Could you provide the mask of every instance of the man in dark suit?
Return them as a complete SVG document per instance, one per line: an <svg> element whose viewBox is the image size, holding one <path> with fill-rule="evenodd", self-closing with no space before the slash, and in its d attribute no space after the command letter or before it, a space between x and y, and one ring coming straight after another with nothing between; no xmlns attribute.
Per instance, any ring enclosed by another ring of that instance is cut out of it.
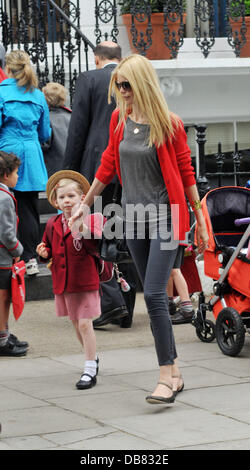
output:
<svg viewBox="0 0 250 470"><path fill-rule="evenodd" d="M109 126L111 115L115 107L115 101L108 105L108 91L111 74L121 59L121 47L112 41L105 41L97 45L94 54L95 58L96 70L88 71L80 74L77 81L72 110L64 161L64 168L78 171L84 175L91 184L94 179L95 174L99 166L102 154L107 146L109 137ZM93 322L95 327L102 326L108 323L119 320L120 327L131 327L135 300L136 286L136 275L134 266L128 266L123 268L123 273L131 288L129 292L123 295L118 284L115 279L102 285L103 294L101 298L102 316ZM112 202L115 183L115 178L105 189L102 194L102 207Z"/></svg>

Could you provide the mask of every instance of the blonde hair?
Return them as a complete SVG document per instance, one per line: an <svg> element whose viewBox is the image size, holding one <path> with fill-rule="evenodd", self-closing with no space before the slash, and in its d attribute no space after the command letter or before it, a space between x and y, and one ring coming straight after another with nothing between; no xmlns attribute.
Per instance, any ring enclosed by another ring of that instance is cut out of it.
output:
<svg viewBox="0 0 250 470"><path fill-rule="evenodd" d="M33 91L33 89L38 87L38 81L35 73L32 68L30 61L29 55L24 51L20 50L16 50L6 54L6 64L9 68L13 76L17 81L18 86L22 87L23 85L26 89L26 91Z"/></svg>
<svg viewBox="0 0 250 470"><path fill-rule="evenodd" d="M62 178L53 188L49 197L49 202L51 203L55 203L57 199L57 190L67 186L73 183L75 184L76 192L80 195L84 194L83 193L83 191L81 185L76 181L72 179L68 178Z"/></svg>
<svg viewBox="0 0 250 470"><path fill-rule="evenodd" d="M116 102L120 110L118 126L123 122L124 124L129 111L120 93L115 84L118 74L122 75L130 84L133 92L135 104L138 108L147 118L150 126L149 145L153 145L160 146L169 138L174 135L174 128L178 126L179 118L170 112L164 96L156 73L149 60L142 56L137 54L132 54L121 61L114 70L111 77L109 88L109 102L111 102L111 96L115 96Z"/></svg>
<svg viewBox="0 0 250 470"><path fill-rule="evenodd" d="M56 82L48 82L42 89L43 92L45 96L47 103L49 107L59 107L64 105L67 97L67 92L66 88L62 85Z"/></svg>

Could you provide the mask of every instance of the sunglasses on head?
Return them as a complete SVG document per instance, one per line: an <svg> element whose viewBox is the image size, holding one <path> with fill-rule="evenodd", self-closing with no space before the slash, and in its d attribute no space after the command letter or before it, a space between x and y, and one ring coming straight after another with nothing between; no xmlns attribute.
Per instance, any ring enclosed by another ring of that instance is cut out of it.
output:
<svg viewBox="0 0 250 470"><path fill-rule="evenodd" d="M122 82L115 82L115 84L118 90L119 90L119 92L122 87L124 91L129 91L131 90L131 86L129 82L128 81L124 81Z"/></svg>

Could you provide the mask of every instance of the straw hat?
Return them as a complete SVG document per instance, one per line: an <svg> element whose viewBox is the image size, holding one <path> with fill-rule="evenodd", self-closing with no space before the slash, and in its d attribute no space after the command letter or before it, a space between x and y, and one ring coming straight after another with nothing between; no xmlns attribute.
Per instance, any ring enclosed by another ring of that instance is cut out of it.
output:
<svg viewBox="0 0 250 470"><path fill-rule="evenodd" d="M47 198L49 202L53 207L57 208L53 199L53 196L56 185L58 184L61 179L66 179L64 178L70 179L80 184L81 187L84 194L85 194L89 191L90 185L88 181L84 176L77 172L72 170L61 170L57 172L50 176L47 183L46 190Z"/></svg>

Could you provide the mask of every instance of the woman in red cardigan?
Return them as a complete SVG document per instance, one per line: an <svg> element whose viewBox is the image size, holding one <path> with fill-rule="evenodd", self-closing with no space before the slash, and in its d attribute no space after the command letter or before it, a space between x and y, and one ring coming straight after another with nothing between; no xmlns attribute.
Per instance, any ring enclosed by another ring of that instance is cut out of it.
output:
<svg viewBox="0 0 250 470"><path fill-rule="evenodd" d="M189 199L196 217L198 230L199 252L203 252L207 245L208 238L194 175L186 134L181 120L169 111L155 71L149 61L142 56L135 54L123 59L114 71L110 82L109 101L114 93L118 107L113 113L110 124L110 136L108 146L102 156L101 163L91 187L87 194L80 211L71 219L69 224L73 224L77 217L85 216L85 211L94 203L94 196L98 196L117 173L122 186L122 204L126 226L127 243L141 279L153 334L160 371L159 381L153 393L146 397L147 402L165 404L173 403L177 394L185 387L178 365L172 326L169 314L166 287L175 259L179 243L185 239L189 231L189 214L185 196Z"/></svg>

